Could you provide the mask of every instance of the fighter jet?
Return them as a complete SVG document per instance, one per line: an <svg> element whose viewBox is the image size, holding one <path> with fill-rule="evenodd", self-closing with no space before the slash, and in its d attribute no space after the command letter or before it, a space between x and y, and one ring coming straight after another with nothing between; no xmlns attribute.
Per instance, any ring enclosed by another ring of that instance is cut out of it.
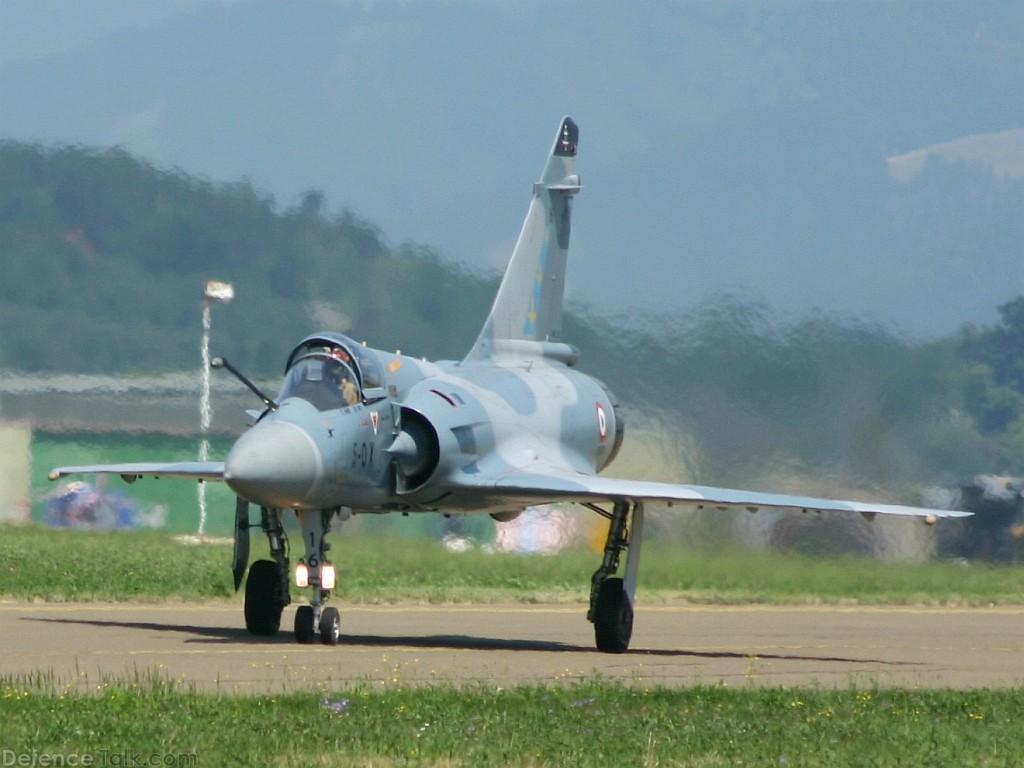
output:
<svg viewBox="0 0 1024 768"><path fill-rule="evenodd" d="M484 513L508 521L525 508L542 503L578 503L609 521L602 561L591 579L588 619L593 623L598 650L623 653L630 644L646 502L658 502L693 509L774 509L919 516L928 522L965 513L852 501L839 501L599 476L614 459L624 439L624 423L617 399L603 383L576 370L580 352L561 338L564 290L572 204L581 187L576 169L579 129L569 116L560 123L493 306L473 346L461 361L429 362L364 346L338 332L324 331L301 340L287 358L283 384L276 398L267 397L223 358L212 363L230 370L259 395L265 407L221 462L147 463L58 467L50 473L51 480L77 473L112 473L131 481L147 476L226 482L236 495L233 571L237 591L249 562L249 528L259 526L268 539L270 559L254 561L245 580L244 617L249 633L272 636L279 631L283 609L289 604L292 572L282 514L292 509L301 527L301 556L293 572L298 587L310 589L310 600L294 613L294 636L299 643L339 643L340 612L326 604L338 577L325 536L334 524L358 513ZM259 508L257 523L249 509Z"/></svg>

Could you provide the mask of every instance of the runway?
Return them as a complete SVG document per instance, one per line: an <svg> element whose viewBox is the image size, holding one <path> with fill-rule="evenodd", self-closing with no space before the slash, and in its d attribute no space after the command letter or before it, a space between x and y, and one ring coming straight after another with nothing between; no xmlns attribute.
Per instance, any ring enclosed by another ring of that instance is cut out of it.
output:
<svg viewBox="0 0 1024 768"><path fill-rule="evenodd" d="M602 654L593 649L593 632L583 605L342 606L342 641L337 647L297 645L292 639L293 606L285 610L281 633L275 638L254 638L244 631L240 605L221 603L183 604L40 604L0 603L0 668L7 679L41 677L60 686L88 690L114 680L158 677L206 690L237 693L441 683L498 686L564 682L593 677L646 686L727 685L731 687L816 685L825 687L882 686L944 688L1015 687L1024 685L1024 608L897 608L662 605L638 608L630 652L620 655Z"/></svg>

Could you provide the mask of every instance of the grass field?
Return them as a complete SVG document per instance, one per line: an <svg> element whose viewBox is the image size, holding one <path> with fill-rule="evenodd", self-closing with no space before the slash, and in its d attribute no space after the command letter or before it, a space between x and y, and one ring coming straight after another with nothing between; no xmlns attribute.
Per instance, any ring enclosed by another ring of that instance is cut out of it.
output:
<svg viewBox="0 0 1024 768"><path fill-rule="evenodd" d="M678 689L609 683L598 679L542 686L454 688L445 684L415 688L379 681L342 690L295 692L273 696L231 696L188 689L142 669L133 679L99 680L86 693L63 686L44 671L29 677L0 676L0 749L11 765L82 765L87 754L95 765L550 766L1014 766L1023 765L1024 690L931 690L697 687ZM938 564L883 564L870 560L776 556L747 552L687 552L650 543L641 570L641 601L971 605L1018 604L1024 601L1024 569ZM162 600L231 598L229 545L185 546L164 533L103 533L22 527L0 529L0 598L10 600ZM337 535L332 553L340 567L342 602L582 601L599 556L587 549L550 557L452 553L430 540Z"/></svg>
<svg viewBox="0 0 1024 768"><path fill-rule="evenodd" d="M640 599L651 602L680 599L700 603L1001 605L1024 603L1024 568L988 565L883 563L863 558L818 558L795 555L774 555L746 550L690 552L654 542L646 544L640 572ZM233 595L230 571L231 546L227 544L186 545L160 532L96 532L27 526L0 528L0 598L21 600L84 601L227 599ZM338 600L347 603L445 602L577 602L586 599L591 576L601 557L587 548L549 556L490 554L477 550L455 554L429 538L334 536L332 555L339 571ZM253 558L265 558L263 537L253 536Z"/></svg>
<svg viewBox="0 0 1024 768"><path fill-rule="evenodd" d="M1024 745L1018 730L1024 716L1024 693L1017 691L947 691L760 689L740 690L705 686L679 690L631 687L594 680L563 687L482 688L468 691L449 688L370 690L231 697L187 691L155 679L99 685L93 694L63 693L44 681L0 681L0 747L16 754L56 757L78 755L138 758L105 764L236 766L693 766L981 766L1010 768L1024 763Z"/></svg>

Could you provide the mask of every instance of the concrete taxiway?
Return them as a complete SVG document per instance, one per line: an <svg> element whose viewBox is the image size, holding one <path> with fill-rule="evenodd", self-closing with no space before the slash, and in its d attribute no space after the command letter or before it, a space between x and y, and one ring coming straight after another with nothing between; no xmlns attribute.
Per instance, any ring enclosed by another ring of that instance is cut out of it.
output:
<svg viewBox="0 0 1024 768"><path fill-rule="evenodd" d="M8 678L53 680L57 685L87 689L115 681L153 675L192 686L229 693L274 692L308 688L337 689L354 685L483 684L496 686L564 682L594 676L630 684L674 686L721 683L732 687L817 685L829 687L884 686L943 688L1016 687L1024 685L1024 606L995 608L703 606L667 605L638 608L631 650L619 656L593 650L593 633L583 605L342 606L342 641L337 647L295 644L290 633L295 607L285 610L281 633L275 638L255 638L244 632L240 605L221 603L185 604L40 604L0 603L0 672Z"/></svg>

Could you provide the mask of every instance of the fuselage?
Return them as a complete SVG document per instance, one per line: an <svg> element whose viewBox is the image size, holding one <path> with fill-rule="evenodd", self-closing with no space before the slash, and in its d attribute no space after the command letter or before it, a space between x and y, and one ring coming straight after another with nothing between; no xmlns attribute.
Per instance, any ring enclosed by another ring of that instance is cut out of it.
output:
<svg viewBox="0 0 1024 768"><path fill-rule="evenodd" d="M543 345L497 355L490 360L434 363L363 347L338 334L319 334L304 341L291 356L277 409L268 411L236 442L225 463L225 479L236 493L254 503L271 508L322 509L347 508L357 512L420 511L511 513L537 500L496 495L492 489L496 480L541 465L590 476L611 462L622 438L622 425L613 397L600 382L545 354ZM355 378L359 396L345 398L338 376Z"/></svg>

